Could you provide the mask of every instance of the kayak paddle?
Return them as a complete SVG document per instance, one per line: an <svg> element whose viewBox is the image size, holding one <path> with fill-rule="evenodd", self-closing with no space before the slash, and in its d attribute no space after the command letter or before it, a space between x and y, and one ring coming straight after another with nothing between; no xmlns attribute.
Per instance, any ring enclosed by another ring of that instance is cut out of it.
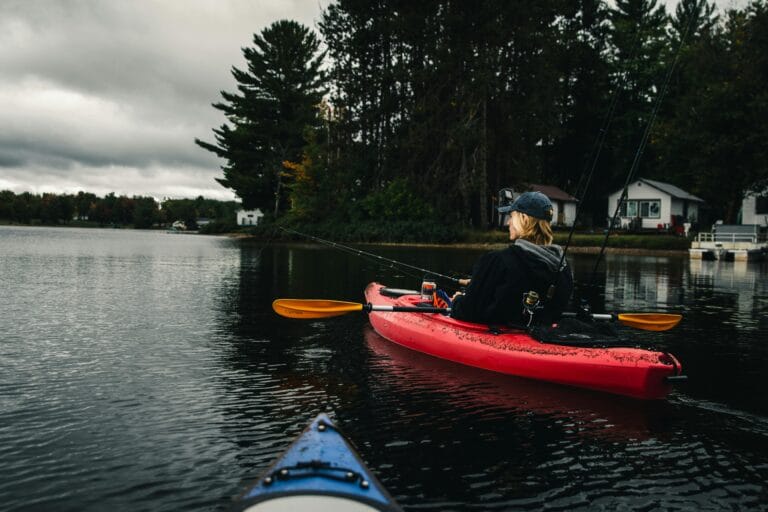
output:
<svg viewBox="0 0 768 512"><path fill-rule="evenodd" d="M666 331L676 326L682 319L682 315L678 314L646 313L620 313L617 320L624 325L644 330L655 331Z"/></svg>
<svg viewBox="0 0 768 512"><path fill-rule="evenodd" d="M676 326L682 320L682 315L676 314L654 313L619 313L618 315L608 314L592 314L588 315L594 320L611 321L617 321L626 326L642 330L653 331L666 331ZM563 317L579 317L577 313L563 312Z"/></svg>
<svg viewBox="0 0 768 512"><path fill-rule="evenodd" d="M362 311L366 312L375 311L433 313L449 313L451 308L379 305L321 299L276 299L272 306L275 313L288 318L313 319L340 316L351 312ZM677 325L683 317L678 314L644 313L621 313L617 315L605 314L591 314L592 319L609 321L614 320L627 326L650 331L666 331ZM576 316L566 312L563 316Z"/></svg>
<svg viewBox="0 0 768 512"><path fill-rule="evenodd" d="M281 316L292 318L312 319L317 318L328 318L343 315L350 312L361 311L419 312L424 313L450 313L450 308L406 306L396 306L365 304L351 302L320 299L276 299L272 305L274 311Z"/></svg>

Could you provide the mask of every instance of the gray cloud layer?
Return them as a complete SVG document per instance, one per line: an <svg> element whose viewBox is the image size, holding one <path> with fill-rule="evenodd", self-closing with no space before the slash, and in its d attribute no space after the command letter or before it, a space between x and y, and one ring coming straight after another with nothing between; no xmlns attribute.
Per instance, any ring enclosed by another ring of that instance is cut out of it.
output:
<svg viewBox="0 0 768 512"><path fill-rule="evenodd" d="M231 198L231 194L212 179L219 174L220 160L193 144L194 137L212 139L211 129L225 120L210 104L220 99L219 90L234 90L230 67L243 65L241 47L251 45L252 35L278 19L294 19L312 27L322 8L317 0L180 0L176 1L144 0L106 2L98 0L3 0L0 4L0 160L0 190L66 192L81 190L180 197L202 194L208 197Z"/></svg>

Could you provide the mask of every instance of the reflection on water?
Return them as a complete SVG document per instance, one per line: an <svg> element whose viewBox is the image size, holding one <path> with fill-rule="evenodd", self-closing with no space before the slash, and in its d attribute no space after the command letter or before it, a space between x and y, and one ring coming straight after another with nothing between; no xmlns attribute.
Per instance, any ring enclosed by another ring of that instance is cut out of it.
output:
<svg viewBox="0 0 768 512"><path fill-rule="evenodd" d="M374 279L396 287L414 288L423 277L315 245L271 246L222 238L127 231L0 228L0 311L0 455L3 461L0 495L3 510L198 510L225 509L230 499L258 474L318 412L329 412L355 442L366 461L406 509L442 510L527 509L626 509L757 508L766 502L768 467L768 402L765 397L765 321L768 298L765 264L688 261L684 258L608 256L592 293L596 311L682 311L685 320L670 333L653 333L648 341L677 354L691 380L665 402L648 403L491 374L408 351L377 336L361 313L328 320L304 322L276 317L269 306L278 297L327 298L360 302L365 285ZM384 247L367 250L447 274L468 272L479 251ZM578 255L572 259L578 281L587 281L594 257Z"/></svg>
<svg viewBox="0 0 768 512"><path fill-rule="evenodd" d="M768 329L768 281L765 263L730 262L730 266L725 264L728 262L691 260L689 270L689 287L696 291L702 311L707 310L716 315L724 315L723 321L734 324L740 329Z"/></svg>
<svg viewBox="0 0 768 512"><path fill-rule="evenodd" d="M654 419L669 413L668 405L665 401L643 402L631 399L508 376L466 367L413 351L392 343L378 335L370 326L366 326L364 333L367 346L375 356L371 361L371 371L380 376L380 381L395 387L399 394L410 394L428 391L457 409L466 408L476 414L532 414L550 418L553 423L569 433L596 437L605 440L629 441L644 440L652 437L651 425Z"/></svg>

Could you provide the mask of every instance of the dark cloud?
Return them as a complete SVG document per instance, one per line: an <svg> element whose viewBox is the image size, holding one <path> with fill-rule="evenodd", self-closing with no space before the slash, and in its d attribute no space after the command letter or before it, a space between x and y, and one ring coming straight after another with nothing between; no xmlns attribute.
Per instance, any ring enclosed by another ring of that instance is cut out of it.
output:
<svg viewBox="0 0 768 512"><path fill-rule="evenodd" d="M110 187L125 193L180 196L205 191L213 195L230 195L213 180L219 174L220 161L194 144L194 138L212 139L211 129L225 122L221 114L210 106L220 99L219 91L235 89L230 67L242 65L241 47L251 45L252 35L278 19L289 18L313 27L322 7L317 0L210 0L105 2L100 0L3 0L0 4L0 156L0 188L35 191L80 188L84 189Z"/></svg>
<svg viewBox="0 0 768 512"><path fill-rule="evenodd" d="M0 149L0 167L18 167L24 164L24 160L13 154L9 153L5 153Z"/></svg>

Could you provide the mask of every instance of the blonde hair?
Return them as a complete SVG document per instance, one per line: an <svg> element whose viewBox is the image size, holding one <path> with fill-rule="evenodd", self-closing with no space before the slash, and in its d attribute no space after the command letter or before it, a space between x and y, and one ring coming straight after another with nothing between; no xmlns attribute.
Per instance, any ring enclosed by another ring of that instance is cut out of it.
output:
<svg viewBox="0 0 768 512"><path fill-rule="evenodd" d="M517 211L513 211L510 221L515 223L515 227L519 237L535 244L540 245L548 245L552 243L553 239L553 234L550 222L546 220L539 219Z"/></svg>

